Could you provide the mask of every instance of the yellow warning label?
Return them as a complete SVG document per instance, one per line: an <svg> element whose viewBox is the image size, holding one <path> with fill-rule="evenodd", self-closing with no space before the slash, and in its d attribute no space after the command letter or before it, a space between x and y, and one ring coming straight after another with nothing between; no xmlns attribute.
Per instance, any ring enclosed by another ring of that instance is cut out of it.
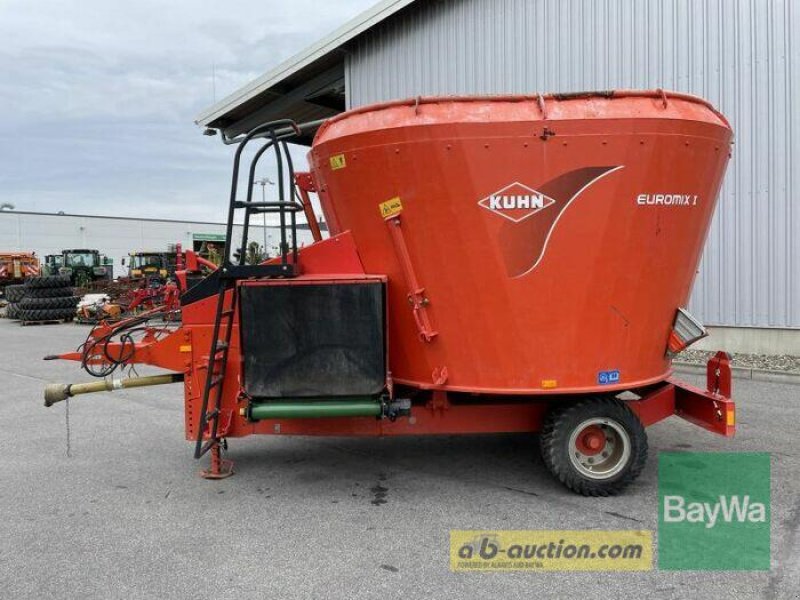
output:
<svg viewBox="0 0 800 600"><path fill-rule="evenodd" d="M541 381L541 387L544 389L552 389L558 387L558 385L557 380L553 379L545 379Z"/></svg>
<svg viewBox="0 0 800 600"><path fill-rule="evenodd" d="M379 207L381 215L384 219L392 217L397 215L401 213L403 209L400 197L395 197L387 201L379 204Z"/></svg>
<svg viewBox="0 0 800 600"><path fill-rule="evenodd" d="M190 345L182 345L179 347L179 351L182 353L187 353L192 351L192 346Z"/></svg>
<svg viewBox="0 0 800 600"><path fill-rule="evenodd" d="M345 156L344 154L339 154L330 157L330 165L332 170L336 170L344 168L347 166Z"/></svg>

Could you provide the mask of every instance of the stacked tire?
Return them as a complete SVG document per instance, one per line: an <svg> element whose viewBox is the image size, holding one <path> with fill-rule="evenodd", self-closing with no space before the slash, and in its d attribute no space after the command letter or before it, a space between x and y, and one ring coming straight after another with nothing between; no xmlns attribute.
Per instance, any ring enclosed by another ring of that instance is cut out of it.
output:
<svg viewBox="0 0 800 600"><path fill-rule="evenodd" d="M19 319L19 302L23 299L25 292L25 285L8 285L4 291L4 295L8 303L6 307L6 318L13 319Z"/></svg>
<svg viewBox="0 0 800 600"><path fill-rule="evenodd" d="M80 298L75 296L68 277L54 276L41 276L27 279L24 285L24 293L22 298L18 303L18 309L17 318L23 321L41 321L70 320L75 317L76 307Z"/></svg>

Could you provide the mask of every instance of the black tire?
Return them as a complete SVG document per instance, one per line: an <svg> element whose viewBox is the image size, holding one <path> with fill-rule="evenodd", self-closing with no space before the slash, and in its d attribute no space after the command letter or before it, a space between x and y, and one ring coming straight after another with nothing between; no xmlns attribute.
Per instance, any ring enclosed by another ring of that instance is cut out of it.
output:
<svg viewBox="0 0 800 600"><path fill-rule="evenodd" d="M74 318L75 314L75 310L70 308L62 309L36 309L24 310L20 309L19 314L19 318L24 321L40 321L61 320Z"/></svg>
<svg viewBox="0 0 800 600"><path fill-rule="evenodd" d="M19 308L24 310L31 309L63 309L70 308L74 310L81 298L77 296L63 296L65 297L43 298L33 298L27 297L20 301Z"/></svg>
<svg viewBox="0 0 800 600"><path fill-rule="evenodd" d="M6 307L6 318L11 319L19 319L19 309L17 303L9 303Z"/></svg>
<svg viewBox="0 0 800 600"><path fill-rule="evenodd" d="M4 294L6 300L10 303L16 303L20 301L25 295L25 285L10 285L5 287Z"/></svg>
<svg viewBox="0 0 800 600"><path fill-rule="evenodd" d="M70 286L70 278L61 276L42 276L40 277L36 277L30 278L25 281L25 285L28 289L51 288L61 288Z"/></svg>
<svg viewBox="0 0 800 600"><path fill-rule="evenodd" d="M31 288L25 290L25 298L46 298L69 297L73 296L73 288L69 287L58 287L56 288Z"/></svg>
<svg viewBox="0 0 800 600"><path fill-rule="evenodd" d="M603 496L616 495L637 478L646 463L648 448L646 432L638 418L624 402L611 398L592 398L562 407L555 406L546 417L540 437L540 447L543 460L549 471L570 490L585 496Z"/></svg>

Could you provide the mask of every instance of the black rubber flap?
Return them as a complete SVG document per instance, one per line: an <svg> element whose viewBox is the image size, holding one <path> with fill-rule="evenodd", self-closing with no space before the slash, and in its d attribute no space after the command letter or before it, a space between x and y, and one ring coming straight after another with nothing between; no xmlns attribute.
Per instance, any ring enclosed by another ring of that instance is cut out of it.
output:
<svg viewBox="0 0 800 600"><path fill-rule="evenodd" d="M245 285L240 288L240 326L244 363L244 389L253 398L313 398L379 394L385 386L385 362L384 283L372 282L271 285Z"/></svg>

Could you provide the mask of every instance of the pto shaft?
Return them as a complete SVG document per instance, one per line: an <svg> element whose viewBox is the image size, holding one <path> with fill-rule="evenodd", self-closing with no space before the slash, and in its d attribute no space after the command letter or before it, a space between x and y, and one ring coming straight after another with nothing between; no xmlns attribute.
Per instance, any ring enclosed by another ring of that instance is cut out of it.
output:
<svg viewBox="0 0 800 600"><path fill-rule="evenodd" d="M67 384L49 384L45 386L44 394L45 406L49 407L56 403L77 395L99 392L139 387L143 387L181 382L185 379L183 374L167 374L134 378L107 380L89 383Z"/></svg>

